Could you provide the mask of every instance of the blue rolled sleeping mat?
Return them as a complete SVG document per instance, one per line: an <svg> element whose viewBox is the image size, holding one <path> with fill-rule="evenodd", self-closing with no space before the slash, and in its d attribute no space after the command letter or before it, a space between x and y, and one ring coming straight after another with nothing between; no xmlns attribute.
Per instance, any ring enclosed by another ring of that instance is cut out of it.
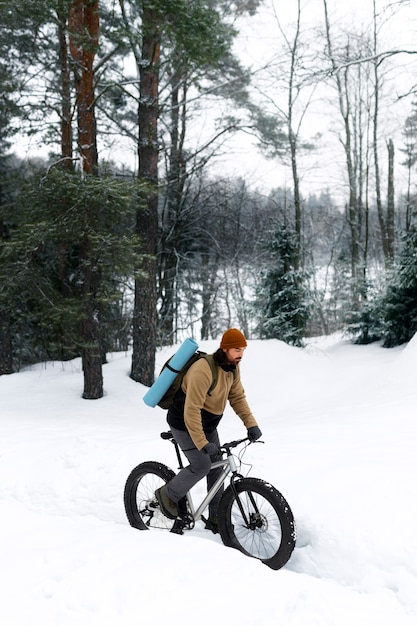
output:
<svg viewBox="0 0 417 626"><path fill-rule="evenodd" d="M159 376L143 397L145 404L151 407L155 407L166 392L176 377L178 373L198 348L198 344L191 338L187 338L181 345L177 351L170 360L167 367L164 368Z"/></svg>

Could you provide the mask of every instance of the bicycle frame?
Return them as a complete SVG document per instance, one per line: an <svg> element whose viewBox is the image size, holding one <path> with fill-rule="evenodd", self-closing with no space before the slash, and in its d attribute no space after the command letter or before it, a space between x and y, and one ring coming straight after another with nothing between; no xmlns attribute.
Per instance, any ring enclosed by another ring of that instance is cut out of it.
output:
<svg viewBox="0 0 417 626"><path fill-rule="evenodd" d="M204 510L210 503L220 488L224 483L229 475L236 475L237 469L233 455L229 454L226 459L212 463L210 471L217 468L223 468L223 470L219 477L209 491L199 506L195 510L191 494L189 491L186 496L190 512L195 522L201 519Z"/></svg>
<svg viewBox="0 0 417 626"><path fill-rule="evenodd" d="M199 521L201 518L204 511L229 476L231 476L231 483L234 477L240 477L238 474L236 461L229 447L224 450L227 458L216 461L211 464L210 471L218 468L222 468L222 471L218 478L196 509L190 492L187 492L185 497L188 503L189 511L194 522ZM167 432L160 435L165 439L169 439L173 444L176 450L176 453L179 464L179 469L183 469L184 466L179 446L171 434L171 432L169 437Z"/></svg>

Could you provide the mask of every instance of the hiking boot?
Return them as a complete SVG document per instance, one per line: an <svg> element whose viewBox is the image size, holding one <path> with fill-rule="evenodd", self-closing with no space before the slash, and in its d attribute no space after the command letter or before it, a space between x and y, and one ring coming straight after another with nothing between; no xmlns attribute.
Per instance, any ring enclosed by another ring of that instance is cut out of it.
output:
<svg viewBox="0 0 417 626"><path fill-rule="evenodd" d="M172 519L176 519L178 515L178 511L177 506L169 497L166 491L166 485L164 485L155 491L155 495L157 499L160 506L162 512L167 518Z"/></svg>
<svg viewBox="0 0 417 626"><path fill-rule="evenodd" d="M215 534L219 533L218 525L217 516L210 516L206 521L205 525L205 529L210 530Z"/></svg>

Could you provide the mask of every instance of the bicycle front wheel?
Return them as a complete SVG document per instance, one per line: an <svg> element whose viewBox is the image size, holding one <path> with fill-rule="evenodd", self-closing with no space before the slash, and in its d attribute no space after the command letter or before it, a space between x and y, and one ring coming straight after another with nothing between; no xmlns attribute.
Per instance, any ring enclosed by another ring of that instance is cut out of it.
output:
<svg viewBox="0 0 417 626"><path fill-rule="evenodd" d="M227 546L237 549L248 556L257 558L271 568L277 570L284 566L289 559L295 547L296 536L295 523L290 507L280 492L274 487L265 481L255 478L245 478L235 482L226 489L219 504L218 517L219 530L223 543Z"/></svg>
<svg viewBox="0 0 417 626"><path fill-rule="evenodd" d="M174 522L163 515L155 498L155 490L171 480L175 475L174 471L162 464L157 462L149 461L141 464L134 468L128 477L125 485L124 494L124 502L126 514L130 524L135 528L143 530L155 528L160 529L171 530L173 526Z"/></svg>

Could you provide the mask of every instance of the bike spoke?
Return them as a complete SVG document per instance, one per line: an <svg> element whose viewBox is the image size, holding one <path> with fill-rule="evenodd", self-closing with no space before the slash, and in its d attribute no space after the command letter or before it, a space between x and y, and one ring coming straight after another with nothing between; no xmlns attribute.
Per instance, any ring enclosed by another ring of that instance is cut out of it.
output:
<svg viewBox="0 0 417 626"><path fill-rule="evenodd" d="M169 480L175 473L164 465L153 462L145 462L133 470L128 478L125 488L124 499L126 512L131 525L144 530L149 529L156 529L171 530L174 522L163 515L155 496L155 491Z"/></svg>
<svg viewBox="0 0 417 626"><path fill-rule="evenodd" d="M247 555L262 560L265 564L274 569L278 569L284 565L290 557L295 545L295 527L293 517L288 504L280 493L271 485L260 479L252 478L241 478L226 490L219 505L219 528L222 539L225 545L235 548Z"/></svg>
<svg viewBox="0 0 417 626"><path fill-rule="evenodd" d="M246 551L250 554L262 559L267 559L271 557L275 554L277 547L281 542L281 525L277 515L270 503L263 498L251 492L243 492L239 497L243 508L245 512L244 518L237 503L232 507L232 512L231 517L236 537Z"/></svg>

